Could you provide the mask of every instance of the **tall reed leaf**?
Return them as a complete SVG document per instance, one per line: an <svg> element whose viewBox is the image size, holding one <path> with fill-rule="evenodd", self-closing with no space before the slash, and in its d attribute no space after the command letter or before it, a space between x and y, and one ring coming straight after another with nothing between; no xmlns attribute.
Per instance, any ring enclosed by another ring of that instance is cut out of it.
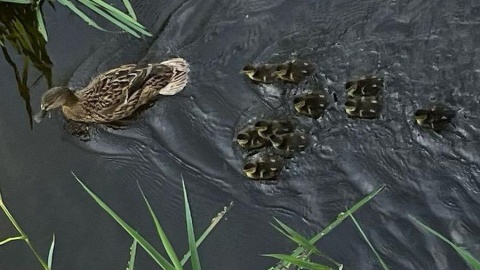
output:
<svg viewBox="0 0 480 270"><path fill-rule="evenodd" d="M133 8L129 0L122 0L131 18L133 18L133 20L137 21L137 18Z"/></svg>
<svg viewBox="0 0 480 270"><path fill-rule="evenodd" d="M408 216L424 229L439 238L443 241L448 244L454 249L455 249L460 256L464 259L469 266L476 270L480 270L480 261L476 259L466 250L458 246L439 233L434 230L418 220L412 216Z"/></svg>
<svg viewBox="0 0 480 270"><path fill-rule="evenodd" d="M53 256L55 244L55 234L53 234L52 240L48 255L47 264L50 270L51 269L52 269Z"/></svg>
<svg viewBox="0 0 480 270"><path fill-rule="evenodd" d="M161 267L166 270L176 270L160 253L153 248L153 246L149 243L137 232L122 219L110 208L97 196L93 192L72 172L71 172L75 179L80 183L82 187L95 201L98 205L102 208L132 237L138 241L138 242L144 249L157 263Z"/></svg>
<svg viewBox="0 0 480 270"><path fill-rule="evenodd" d="M32 1L34 0L0 0L0 2L5 2L19 4L32 4Z"/></svg>
<svg viewBox="0 0 480 270"><path fill-rule="evenodd" d="M267 256L275 258L284 261L302 268L302 269L319 270L333 270L332 268L327 266L316 263L306 261L295 257L290 255L280 254L267 254L264 256ZM282 268L285 269L287 268Z"/></svg>
<svg viewBox="0 0 480 270"><path fill-rule="evenodd" d="M38 30L42 35L45 41L48 41L48 38L44 21L42 12L39 4L36 8L36 13L38 24Z"/></svg>
<svg viewBox="0 0 480 270"><path fill-rule="evenodd" d="M183 269L178 258L168 238L160 224L152 208L139 184L137 183L138 187L150 213L154 222L157 232L166 251L175 268L175 269L179 270Z"/></svg>
<svg viewBox="0 0 480 270"><path fill-rule="evenodd" d="M182 176L182 183L184 196L185 212L188 237L189 247L191 254L192 269L195 270L201 270L201 267L197 249L195 238L193 223L186 189L185 184Z"/></svg>
<svg viewBox="0 0 480 270"><path fill-rule="evenodd" d="M372 250L379 261L384 270L389 270L388 266L386 264L381 257L367 237L360 225L351 213L350 216L352 220L355 224L362 236L369 246L371 250Z"/></svg>
<svg viewBox="0 0 480 270"><path fill-rule="evenodd" d="M136 239L133 239L133 242L130 248L130 258L127 265L127 269L125 270L134 270L134 268L136 253L137 243L138 243Z"/></svg>
<svg viewBox="0 0 480 270"><path fill-rule="evenodd" d="M87 24L96 28L99 30L103 31L107 31L107 30L100 26L92 19L82 11L78 8L71 2L68 0L57 0L59 3L67 7L78 16L87 23Z"/></svg>

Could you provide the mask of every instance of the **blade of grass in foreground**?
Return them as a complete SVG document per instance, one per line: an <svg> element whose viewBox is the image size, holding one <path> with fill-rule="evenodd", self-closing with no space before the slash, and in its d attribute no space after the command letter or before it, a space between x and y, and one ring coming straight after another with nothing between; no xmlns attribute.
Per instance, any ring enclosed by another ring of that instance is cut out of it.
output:
<svg viewBox="0 0 480 270"><path fill-rule="evenodd" d="M349 215L354 213L381 192L385 187L385 185L381 185L376 189L361 200L349 209L347 210L347 214L343 212L339 214L336 220L329 224L326 228L309 240L310 244L314 244L336 227L344 221ZM304 247L300 246L293 251L292 256L297 257L301 254L307 254L307 256L311 255L311 252L307 251ZM269 269L283 269L287 266L284 262L281 262L276 266ZM288 262L287 265L288 267Z"/></svg>
<svg viewBox="0 0 480 270"><path fill-rule="evenodd" d="M130 0L122 0L129 14L133 20L137 21L137 18L133 8L130 2L128 1Z"/></svg>
<svg viewBox="0 0 480 270"><path fill-rule="evenodd" d="M372 244L369 240L357 221L352 214L349 214L352 220L355 224L360 233L371 249L374 253L378 260L382 266L384 270L389 270L388 266L386 264L380 256Z"/></svg>
<svg viewBox="0 0 480 270"><path fill-rule="evenodd" d="M184 181L182 176L182 183L184 196L185 212L188 237L189 247L191 254L192 269L197 270L201 270L201 267L197 249L195 238L193 223L190 207L189 205L187 193Z"/></svg>
<svg viewBox="0 0 480 270"><path fill-rule="evenodd" d="M159 266L166 270L176 270L160 253L153 248L153 246L149 243L137 232L122 219L110 208L97 196L93 192L72 172L71 172L75 179L80 183L83 188L96 202L103 209L132 237L138 241L138 242L151 257L151 258L155 260Z"/></svg>
<svg viewBox="0 0 480 270"><path fill-rule="evenodd" d="M151 34L147 31L146 31L145 27L134 19L118 9L111 5L104 2L105 1L99 0L88 0L91 1L99 7L111 14L114 17L121 21L129 27L134 30L135 30L140 33L147 36L151 36Z"/></svg>
<svg viewBox="0 0 480 270"><path fill-rule="evenodd" d="M96 28L99 30L103 31L108 32L107 30L100 26L92 19L82 11L78 8L71 2L68 0L57 0L59 3L65 6L66 6L73 12L87 23L87 24Z"/></svg>
<svg viewBox="0 0 480 270"><path fill-rule="evenodd" d="M178 258L174 250L172 245L160 224L152 208L138 182L137 183L138 187L150 213L154 222L157 232L164 247L167 253L175 268L175 269L179 270L183 269Z"/></svg>
<svg viewBox="0 0 480 270"><path fill-rule="evenodd" d="M229 202L231 203L227 206L225 206L223 210L219 213L218 213L216 217L212 219L211 223L204 232L199 238L196 242L196 244L197 248L198 248L210 233L218 224L222 219L225 214L230 210L233 205L233 202ZM182 266L184 266L187 261L190 257L192 252L188 251L183 258L181 262Z"/></svg>
<svg viewBox="0 0 480 270"><path fill-rule="evenodd" d="M6 239L2 241L0 241L0 246L1 246L8 243L8 242L20 240L24 240L27 238L23 236L18 236L16 237L11 237Z"/></svg>
<svg viewBox="0 0 480 270"><path fill-rule="evenodd" d="M36 9L36 13L38 24L38 30L42 35L45 41L48 41L48 36L47 34L45 25L42 12L41 11L40 5L37 5Z"/></svg>
<svg viewBox="0 0 480 270"><path fill-rule="evenodd" d="M280 225L281 228L277 227L276 225L272 224L273 227L290 239L294 242L301 246L302 246L311 253L313 253L329 261L334 264L338 267L341 267L341 264L337 262L328 256L319 251L319 250L304 237L300 234L279 220L275 218L274 218L276 222Z"/></svg>
<svg viewBox="0 0 480 270"><path fill-rule="evenodd" d="M130 258L127 265L127 269L125 270L134 270L134 268L136 253L137 243L138 243L136 239L133 239L133 242L130 248Z"/></svg>
<svg viewBox="0 0 480 270"><path fill-rule="evenodd" d="M462 248L456 245L445 237L431 228L426 225L418 220L412 216L408 216L417 223L424 229L431 233L442 240L448 244L454 249L455 249L460 256L466 261L466 263L476 270L480 270L480 261L474 258L469 252Z"/></svg>
<svg viewBox="0 0 480 270"><path fill-rule="evenodd" d="M53 234L52 241L49 251L48 255L47 264L50 270L51 269L52 269L53 256L55 244L55 234Z"/></svg>
<svg viewBox="0 0 480 270"><path fill-rule="evenodd" d="M33 2L30 0L1 0L0 2L8 2L18 4L30 4Z"/></svg>
<svg viewBox="0 0 480 270"><path fill-rule="evenodd" d="M306 261L301 259L299 259L290 255L280 254L266 254L266 256L272 257L281 260L295 265L305 269L316 270L334 270L330 267L311 262Z"/></svg>

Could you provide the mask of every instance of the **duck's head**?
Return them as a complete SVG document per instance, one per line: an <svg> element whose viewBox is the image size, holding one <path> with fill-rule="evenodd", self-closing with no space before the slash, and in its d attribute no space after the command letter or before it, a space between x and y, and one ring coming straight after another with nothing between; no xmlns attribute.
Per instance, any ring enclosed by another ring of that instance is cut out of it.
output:
<svg viewBox="0 0 480 270"><path fill-rule="evenodd" d="M246 75L251 77L256 71L256 67L252 65L249 64L244 67L240 73L246 74Z"/></svg>
<svg viewBox="0 0 480 270"><path fill-rule="evenodd" d="M306 98L304 97L296 97L293 102L294 106L294 107L297 111L301 111L304 107L306 103Z"/></svg>
<svg viewBox="0 0 480 270"><path fill-rule="evenodd" d="M252 162L247 162L249 163L244 164L243 168L243 172L249 177L253 177L253 175L257 170L258 165L256 163Z"/></svg>
<svg viewBox="0 0 480 270"><path fill-rule="evenodd" d="M236 139L237 143L241 146L243 146L247 145L251 138L251 136L246 132L240 132L239 134L238 132Z"/></svg>
<svg viewBox="0 0 480 270"><path fill-rule="evenodd" d="M415 112L414 117L417 123L417 124L422 125L427 118L428 116L429 111L424 109L420 109Z"/></svg>
<svg viewBox="0 0 480 270"><path fill-rule="evenodd" d="M42 120L48 111L52 110L65 105L70 105L75 103L78 99L71 90L67 87L55 87L50 89L43 94L41 101L41 111L35 115L34 119L38 124Z"/></svg>
<svg viewBox="0 0 480 270"><path fill-rule="evenodd" d="M357 107L357 103L355 101L351 100L347 100L345 103L345 109L347 113L349 113L355 111Z"/></svg>

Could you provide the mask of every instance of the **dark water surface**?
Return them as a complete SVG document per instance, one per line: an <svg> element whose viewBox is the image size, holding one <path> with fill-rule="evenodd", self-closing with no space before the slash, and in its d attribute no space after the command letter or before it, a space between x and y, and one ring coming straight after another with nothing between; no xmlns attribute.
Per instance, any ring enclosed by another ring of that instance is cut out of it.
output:
<svg viewBox="0 0 480 270"><path fill-rule="evenodd" d="M480 258L480 112L478 88L480 83L480 1L420 1L345 1L216 0L171 1L137 1L134 6L140 20L153 33L154 38L139 40L126 35L98 32L61 7L55 12L46 8L46 21L50 36L48 50L53 63L54 84L82 87L97 73L125 63L161 61L177 55L189 60L192 68L190 84L179 95L160 99L135 122L120 131L101 126L94 129L91 142L82 142L63 131L64 120L58 112L31 130L10 67L1 60L0 139L0 187L8 206L45 257L53 232L57 239L54 269L125 269L131 240L123 230L92 201L71 175L72 170L116 211L157 246L155 231L137 187L137 180L144 189L179 254L187 249L181 189L181 174L188 188L196 228L203 229L223 206L234 200L235 205L199 250L204 269L265 269L276 261L259 256L266 253L287 253L295 247L269 225L276 216L308 237L319 231L342 211L382 183L388 184L386 190L356 215L370 239L391 269L469 269L450 247L416 227L407 215L414 215L468 250L476 257ZM280 86L254 86L237 73L247 63L298 57L317 63L319 81L328 89L330 105L323 118L317 121L300 118L302 129L312 137L311 147L291 160L277 185L263 185L247 180L241 173L242 161L232 142L235 131L251 117L294 114L286 105L291 92L284 98ZM345 80L372 73L385 77L386 85L382 97L385 104L380 120L349 120L343 111ZM350 269L380 269L373 255L350 221L346 221L318 244L321 249ZM434 101L444 102L458 110L454 131L439 135L417 128L410 119L415 109ZM24 243L16 242L0 247L0 269L41 269ZM150 258L139 251L136 269L156 269ZM0 216L0 239L15 233L4 216ZM40 96L47 86L40 82L31 92L34 108L38 109ZM335 92L339 102L332 100Z"/></svg>

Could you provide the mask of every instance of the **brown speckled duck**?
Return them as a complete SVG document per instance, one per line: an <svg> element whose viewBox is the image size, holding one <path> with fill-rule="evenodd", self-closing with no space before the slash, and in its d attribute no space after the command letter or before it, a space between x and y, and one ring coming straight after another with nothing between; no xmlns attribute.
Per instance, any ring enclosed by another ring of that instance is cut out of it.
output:
<svg viewBox="0 0 480 270"><path fill-rule="evenodd" d="M38 123L43 119L47 112L57 108L61 109L66 118L74 121L92 123L107 123L123 119L131 115L140 107L151 101L158 95L173 95L183 90L188 81L189 65L183 58L175 58L159 63L151 64L141 67L134 64L124 65L101 74L96 77L84 88L77 91L73 91L67 87L54 87L43 94L41 104L41 111L34 117Z"/></svg>

